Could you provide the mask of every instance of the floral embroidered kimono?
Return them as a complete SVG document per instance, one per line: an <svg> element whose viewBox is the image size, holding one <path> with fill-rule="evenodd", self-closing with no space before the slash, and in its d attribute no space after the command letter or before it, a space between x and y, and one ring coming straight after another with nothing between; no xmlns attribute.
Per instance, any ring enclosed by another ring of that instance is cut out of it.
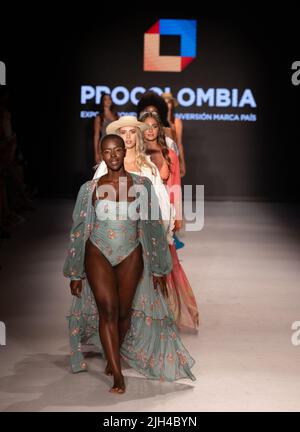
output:
<svg viewBox="0 0 300 432"><path fill-rule="evenodd" d="M152 183L146 178L131 173L134 186L143 185L147 193L141 195L150 217L144 221L141 217L138 221L138 230L139 240L142 245L144 266L143 273L137 287L132 306L131 324L120 349L120 353L125 362L140 373L151 379L173 381L182 378L196 379L190 369L194 365L194 361L182 343L172 313L159 289L155 290L153 284L152 275L166 275L172 270L172 262L160 213L158 219L151 220L151 208L158 204ZM87 369L87 365L82 352L82 344L92 344L99 348L101 353L104 354L99 335L99 314L92 291L85 276L84 264L85 244L91 232L95 219L95 210L92 203L92 198L98 179L94 179L83 184L79 192L73 213L73 224L70 236L70 244L67 258L64 265L64 275L72 279L83 279L83 289L80 298L74 297L68 316L69 330L71 349L71 364L73 372L79 372Z"/></svg>

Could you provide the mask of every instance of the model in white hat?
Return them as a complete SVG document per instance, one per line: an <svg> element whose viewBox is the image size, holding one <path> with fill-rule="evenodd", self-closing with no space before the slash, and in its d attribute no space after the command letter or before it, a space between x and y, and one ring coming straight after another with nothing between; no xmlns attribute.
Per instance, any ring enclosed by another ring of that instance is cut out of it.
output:
<svg viewBox="0 0 300 432"><path fill-rule="evenodd" d="M175 129L175 140L178 147L179 152L180 174L182 178L186 173L186 166L184 153L184 149L182 141L183 131L183 123L181 119L175 115L175 108L179 105L177 99L173 97L172 93L162 93L161 96L165 101L168 107L168 120L171 126L171 128Z"/></svg>
<svg viewBox="0 0 300 432"><path fill-rule="evenodd" d="M119 134L124 140L126 148L126 156L124 160L124 164L126 171L149 178L153 185L158 198L162 216L167 235L168 243L173 245L173 233L175 218L175 212L174 207L170 205L168 193L164 185L157 168L151 161L150 156L146 155L142 134L148 127L145 123L138 121L136 117L132 116L123 116L119 119L109 124L106 129L106 134ZM99 164L93 179L99 178L106 174L108 170L105 162L103 161Z"/></svg>

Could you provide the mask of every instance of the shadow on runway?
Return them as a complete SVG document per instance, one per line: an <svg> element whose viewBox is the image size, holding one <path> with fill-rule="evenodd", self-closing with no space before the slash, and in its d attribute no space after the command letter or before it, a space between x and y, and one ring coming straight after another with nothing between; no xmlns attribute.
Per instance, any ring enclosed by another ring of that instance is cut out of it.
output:
<svg viewBox="0 0 300 432"><path fill-rule="evenodd" d="M69 363L69 356L57 354L38 353L33 355L29 355L15 365L12 375L0 377L0 386L2 393L7 393L10 399L14 393L19 401L7 404L1 412L47 411L48 406L52 412L56 409L60 411L87 411L91 410L106 411L106 407L115 404L118 412L118 402L122 403L132 401L132 411L148 411L150 407L147 403L147 399L162 395L194 389L192 385L169 382L160 382L141 377L126 376L126 368L124 372L128 392L122 395L115 395L108 392L113 379L103 374L104 364L99 364L99 355L89 355L89 370L75 374L71 373ZM144 398L145 404L140 403ZM20 401L23 396L24 401Z"/></svg>

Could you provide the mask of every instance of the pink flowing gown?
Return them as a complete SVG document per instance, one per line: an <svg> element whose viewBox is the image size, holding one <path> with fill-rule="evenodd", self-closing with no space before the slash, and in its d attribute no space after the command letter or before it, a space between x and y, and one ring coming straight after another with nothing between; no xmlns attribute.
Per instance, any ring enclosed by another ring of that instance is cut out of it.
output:
<svg viewBox="0 0 300 432"><path fill-rule="evenodd" d="M173 271L167 275L168 302L170 308L174 315L177 325L179 329L197 330L199 323L199 315L196 300L192 289L185 273L179 261L175 245L175 244L169 246L173 263ZM179 159L175 152L169 148L169 154L171 161L171 168L169 176L166 183L168 189L175 185L179 186L181 191L181 183ZM174 205L176 212L176 219L182 219L181 214L182 198L178 188L174 190L176 191L168 190L171 203Z"/></svg>

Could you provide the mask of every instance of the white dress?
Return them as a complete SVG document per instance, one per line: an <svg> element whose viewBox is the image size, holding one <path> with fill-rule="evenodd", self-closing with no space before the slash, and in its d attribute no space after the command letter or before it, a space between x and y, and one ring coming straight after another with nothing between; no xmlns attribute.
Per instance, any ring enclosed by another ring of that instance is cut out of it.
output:
<svg viewBox="0 0 300 432"><path fill-rule="evenodd" d="M175 141L171 138L167 136L165 136L166 143L168 147L169 148L173 150L177 155L178 157L179 155L179 150L177 145Z"/></svg>
<svg viewBox="0 0 300 432"><path fill-rule="evenodd" d="M169 196L166 188L161 178L158 170L156 166L152 163L149 155L146 156L148 162L153 168L156 173L154 176L151 168L147 166L142 167L141 172L133 171L128 171L134 174L146 177L152 182L155 191L158 198L159 203L161 211L163 221L167 236L168 243L173 245L173 232L175 220L175 210L174 206L170 203ZM108 173L107 164L103 161L101 161L94 175L93 179L99 178Z"/></svg>

